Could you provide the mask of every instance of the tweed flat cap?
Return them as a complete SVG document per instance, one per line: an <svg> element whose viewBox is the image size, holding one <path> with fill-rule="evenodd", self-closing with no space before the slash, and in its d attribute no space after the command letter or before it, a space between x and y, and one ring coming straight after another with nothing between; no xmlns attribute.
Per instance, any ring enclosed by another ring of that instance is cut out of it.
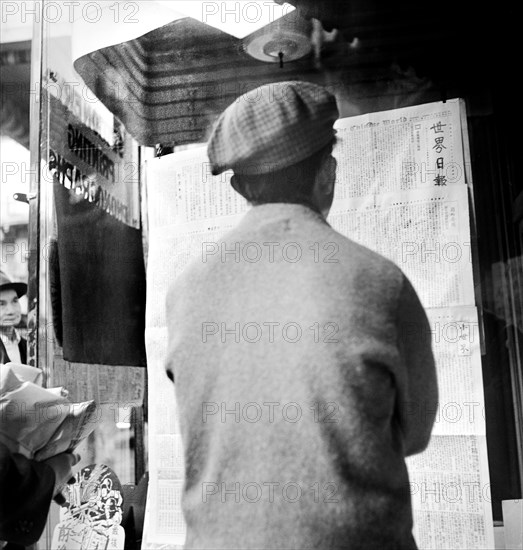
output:
<svg viewBox="0 0 523 550"><path fill-rule="evenodd" d="M217 122L208 141L207 151L213 176L230 169L239 174L254 175L279 170L303 160L327 145L334 137L333 125L339 115L335 97L323 87L309 82L299 81L288 81L263 85L241 96L222 113Z"/></svg>

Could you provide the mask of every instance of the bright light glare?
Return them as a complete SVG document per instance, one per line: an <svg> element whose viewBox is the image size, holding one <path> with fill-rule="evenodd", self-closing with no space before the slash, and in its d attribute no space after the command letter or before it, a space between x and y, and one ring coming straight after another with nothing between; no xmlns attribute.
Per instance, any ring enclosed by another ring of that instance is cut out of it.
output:
<svg viewBox="0 0 523 550"><path fill-rule="evenodd" d="M130 429L131 425L130 422L118 421L120 422L116 422L116 427L123 430L126 429Z"/></svg>
<svg viewBox="0 0 523 550"><path fill-rule="evenodd" d="M295 10L294 6L286 3L279 5L272 0L242 1L211 1L189 0L158 0L158 3L165 5L178 12L223 31L237 38L243 38Z"/></svg>

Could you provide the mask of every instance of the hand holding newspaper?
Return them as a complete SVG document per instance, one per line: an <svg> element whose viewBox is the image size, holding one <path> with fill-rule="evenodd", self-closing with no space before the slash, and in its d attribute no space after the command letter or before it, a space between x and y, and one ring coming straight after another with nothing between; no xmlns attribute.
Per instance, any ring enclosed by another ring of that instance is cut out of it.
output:
<svg viewBox="0 0 523 550"><path fill-rule="evenodd" d="M12 451L39 461L45 460L57 454L74 450L78 444L94 430L99 419L97 405L93 400L80 403L72 403L68 400L66 391L62 388L42 388L42 373L40 369L21 364L7 363L0 366L0 441Z"/></svg>

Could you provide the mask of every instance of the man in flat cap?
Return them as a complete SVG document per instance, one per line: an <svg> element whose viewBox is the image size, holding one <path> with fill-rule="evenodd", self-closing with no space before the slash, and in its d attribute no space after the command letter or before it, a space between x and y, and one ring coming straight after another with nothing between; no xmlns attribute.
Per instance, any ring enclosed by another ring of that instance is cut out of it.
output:
<svg viewBox="0 0 523 550"><path fill-rule="evenodd" d="M0 364L11 362L26 364L27 360L27 341L21 336L16 328L21 321L22 317L21 306L19 300L27 291L27 285L24 283L14 282L2 271L0 271Z"/></svg>
<svg viewBox="0 0 523 550"><path fill-rule="evenodd" d="M410 490L405 457L426 449L437 409L437 387L433 356L426 314L410 282L394 263L334 231L325 220L333 199L336 163L331 154L335 138L333 126L338 114L335 98L326 89L305 81L265 85L239 98L220 116L208 143L208 155L214 175L232 168L232 186L253 205L238 225L212 248L220 253L203 254L182 273L167 294L169 344L166 370L175 383L185 461L185 479L182 504L187 526L186 548L269 549L414 549Z"/></svg>

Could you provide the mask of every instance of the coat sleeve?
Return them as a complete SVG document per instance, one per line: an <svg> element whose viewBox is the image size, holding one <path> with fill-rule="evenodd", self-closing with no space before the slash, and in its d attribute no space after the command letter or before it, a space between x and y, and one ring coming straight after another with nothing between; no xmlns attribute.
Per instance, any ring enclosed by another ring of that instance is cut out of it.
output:
<svg viewBox="0 0 523 550"><path fill-rule="evenodd" d="M43 532L54 490L55 476L53 469L44 463L28 459L22 455L10 452L6 446L0 444L0 540L27 546L37 542Z"/></svg>
<svg viewBox="0 0 523 550"><path fill-rule="evenodd" d="M435 363L432 348L430 326L424 309L416 293L409 280L405 276L399 298L397 323L398 329L398 343L404 370L405 389L398 399L398 413L400 425L404 438L406 456L418 453L424 450L428 445L436 416L438 404L438 389Z"/></svg>

